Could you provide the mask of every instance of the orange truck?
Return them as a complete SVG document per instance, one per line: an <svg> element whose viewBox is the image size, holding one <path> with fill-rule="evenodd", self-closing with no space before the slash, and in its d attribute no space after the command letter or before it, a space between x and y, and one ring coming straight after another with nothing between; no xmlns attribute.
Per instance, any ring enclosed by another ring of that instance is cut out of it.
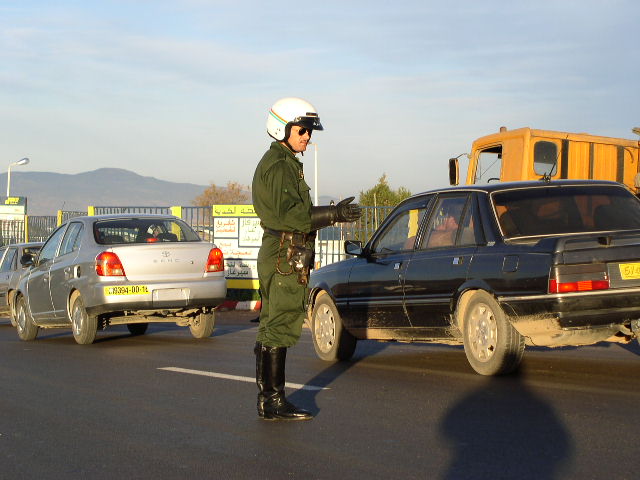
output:
<svg viewBox="0 0 640 480"><path fill-rule="evenodd" d="M471 152L449 160L449 176L451 185L457 185L460 180L460 171L466 167L466 184L478 184L496 181L510 181L540 179L588 179L611 180L626 184L635 194L640 194L640 170L639 166L640 144L639 140L633 140L592 135L584 133L573 133L533 129L527 127L509 130L505 127L500 127L499 132L479 138L473 142ZM634 128L632 132L640 135L640 129Z"/></svg>

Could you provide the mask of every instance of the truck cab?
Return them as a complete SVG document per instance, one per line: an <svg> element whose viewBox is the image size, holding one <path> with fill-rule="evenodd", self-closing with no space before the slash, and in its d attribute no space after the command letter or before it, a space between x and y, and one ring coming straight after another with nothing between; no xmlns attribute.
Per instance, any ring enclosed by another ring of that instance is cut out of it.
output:
<svg viewBox="0 0 640 480"><path fill-rule="evenodd" d="M626 139L598 136L582 133L572 133L534 129L527 127L511 130L501 126L499 132L479 138L473 142L471 152L449 160L450 184L457 185L460 179L460 157L464 156L469 159L466 171L466 184L484 184L496 181L511 181L543 179L587 179L610 180L625 184L636 194L640 193L639 158L640 142Z"/></svg>

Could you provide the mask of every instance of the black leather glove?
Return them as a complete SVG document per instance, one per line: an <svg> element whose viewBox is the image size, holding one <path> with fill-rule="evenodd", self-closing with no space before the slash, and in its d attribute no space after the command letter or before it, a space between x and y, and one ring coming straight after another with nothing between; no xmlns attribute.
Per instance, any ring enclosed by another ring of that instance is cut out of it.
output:
<svg viewBox="0 0 640 480"><path fill-rule="evenodd" d="M351 204L355 197L348 197L340 202L336 205L322 206L312 207L311 214L311 230L315 231L325 227L330 226L338 222L353 222L359 219L361 215L361 207L357 204Z"/></svg>
<svg viewBox="0 0 640 480"><path fill-rule="evenodd" d="M336 222L355 222L360 218L362 214L362 210L358 204L350 204L356 198L352 196L345 199L339 202L336 206Z"/></svg>

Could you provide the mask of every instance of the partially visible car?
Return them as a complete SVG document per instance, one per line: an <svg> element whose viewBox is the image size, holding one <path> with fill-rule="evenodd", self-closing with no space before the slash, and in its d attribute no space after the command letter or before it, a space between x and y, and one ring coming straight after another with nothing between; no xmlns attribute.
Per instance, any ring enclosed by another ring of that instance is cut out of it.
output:
<svg viewBox="0 0 640 480"><path fill-rule="evenodd" d="M453 187L415 195L396 206L365 246L359 241L345 241L345 251L353 257L311 272L308 319L316 352L325 361L343 360L352 357L358 339L462 344L470 365L477 373L485 375L505 374L518 369L526 344L551 347L585 345L603 341L626 343L638 337L640 328L640 200L621 183L598 181L537 181Z"/></svg>
<svg viewBox="0 0 640 480"><path fill-rule="evenodd" d="M173 322L181 326L188 326L194 338L205 338L212 334L215 323L214 308L223 302L226 296L223 255L216 245L202 240L185 222L172 215L110 215L75 217L63 224L50 235L36 256L28 254L22 256L21 261L28 269L21 279L13 298L18 334L22 340L35 340L40 328L71 328L76 342L80 344L93 344L98 329L104 329L111 325L125 324L133 335L144 334L150 322Z"/></svg>
<svg viewBox="0 0 640 480"><path fill-rule="evenodd" d="M19 259L25 254L35 255L39 250L44 242L28 242L26 243L12 244L2 247L0 254L0 314L8 314L12 325L16 327L15 318L15 313L12 300L21 275L24 271L24 267L20 264Z"/></svg>

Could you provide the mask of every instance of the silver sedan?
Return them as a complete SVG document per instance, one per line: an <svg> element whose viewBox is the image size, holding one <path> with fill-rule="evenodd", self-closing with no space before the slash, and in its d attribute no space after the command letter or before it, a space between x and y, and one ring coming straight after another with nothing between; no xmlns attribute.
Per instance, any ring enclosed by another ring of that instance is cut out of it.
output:
<svg viewBox="0 0 640 480"><path fill-rule="evenodd" d="M0 249L0 313L5 314L9 314L12 325L16 327L15 316L15 312L13 298L21 276L24 272L24 267L20 264L19 259L26 253L34 255L38 252L42 245L42 242L30 242L28 243L11 244Z"/></svg>
<svg viewBox="0 0 640 480"><path fill-rule="evenodd" d="M98 330L117 324L125 324L133 335L144 334L149 322L173 322L181 326L188 326L194 338L203 338L212 335L215 321L214 310L226 297L226 285L222 252L213 244L204 241L183 221L173 216L153 215L107 215L71 218L51 234L36 256L24 255L20 260L28 269L21 279L13 299L19 338L23 340L35 340L40 328L72 328L74 338L78 344L92 344Z"/></svg>

